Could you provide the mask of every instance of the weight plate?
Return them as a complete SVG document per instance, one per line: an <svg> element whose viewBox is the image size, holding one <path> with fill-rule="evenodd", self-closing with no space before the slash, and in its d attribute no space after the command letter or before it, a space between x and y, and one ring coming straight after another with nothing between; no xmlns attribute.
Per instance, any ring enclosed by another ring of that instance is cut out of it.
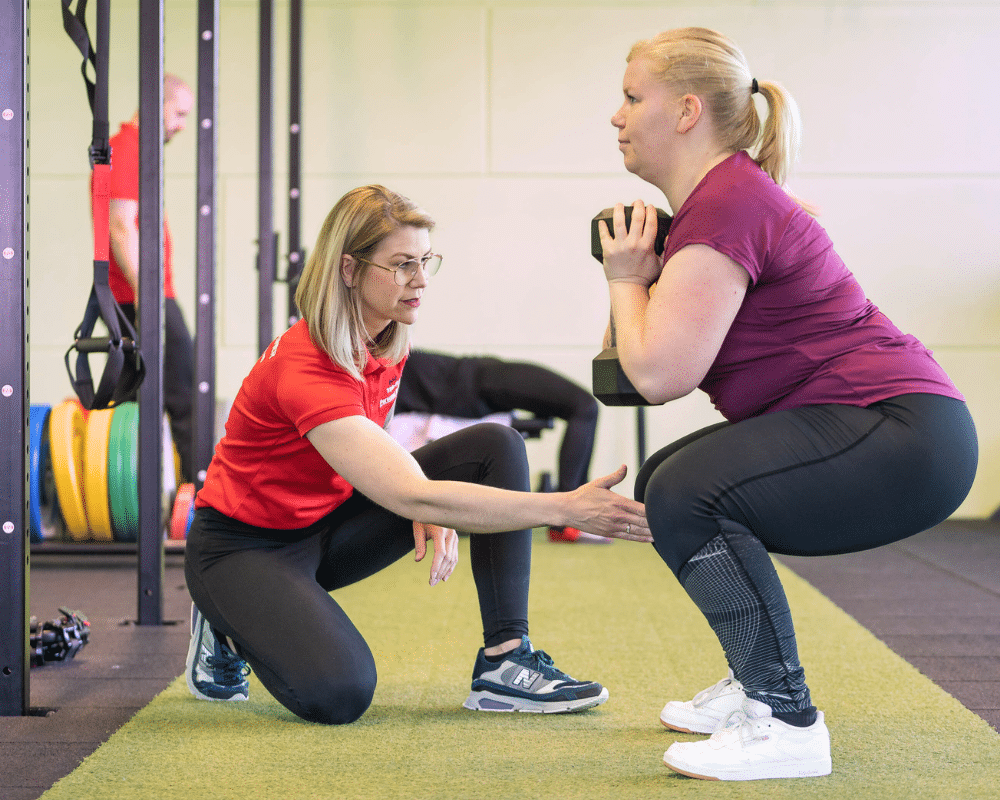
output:
<svg viewBox="0 0 1000 800"><path fill-rule="evenodd" d="M60 509L56 493L53 470L49 428L51 407L46 406L46 415L41 427L40 447L38 457L38 491L40 532L42 540L61 540L66 538L66 525Z"/></svg>
<svg viewBox="0 0 1000 800"><path fill-rule="evenodd" d="M194 501L195 489L193 482L179 485L173 505L169 529L169 538L173 540L181 540L186 538L190 513Z"/></svg>
<svg viewBox="0 0 1000 800"><path fill-rule="evenodd" d="M137 403L129 402L118 406L113 413L109 440L108 459L108 495L113 534L116 541L135 541L138 533L138 499L135 469L137 442Z"/></svg>
<svg viewBox="0 0 1000 800"><path fill-rule="evenodd" d="M83 457L86 429L86 422L82 408L76 401L68 400L54 406L49 415L49 442L56 499L69 535L73 540L85 540L88 536L88 526L83 497Z"/></svg>
<svg viewBox="0 0 1000 800"><path fill-rule="evenodd" d="M51 409L50 405L38 405L32 404L29 413L29 502L30 542L40 542L43 538L42 504L43 500L45 472L49 459L49 444L45 435L47 419Z"/></svg>
<svg viewBox="0 0 1000 800"><path fill-rule="evenodd" d="M130 428L128 458L125 462L124 469L123 481L128 488L126 495L126 514L131 521L134 529L133 540L138 539L139 523L138 470L138 404L130 403L131 415L129 421Z"/></svg>
<svg viewBox="0 0 1000 800"><path fill-rule="evenodd" d="M101 541L113 541L108 496L108 454L110 438L110 430L114 409L91 410L87 420L84 453L85 474L84 479L84 502L89 528L94 539Z"/></svg>
<svg viewBox="0 0 1000 800"><path fill-rule="evenodd" d="M108 502L113 536L115 540L122 540L127 534L123 500L121 496L122 490L122 482L121 477L123 456L121 452L122 444L121 430L124 422L123 406L118 406L113 412L109 437L107 475L108 481Z"/></svg>

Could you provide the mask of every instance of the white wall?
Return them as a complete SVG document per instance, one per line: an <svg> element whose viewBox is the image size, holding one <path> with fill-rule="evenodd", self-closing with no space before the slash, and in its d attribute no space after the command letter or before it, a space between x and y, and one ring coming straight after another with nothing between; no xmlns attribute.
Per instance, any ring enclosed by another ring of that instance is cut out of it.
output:
<svg viewBox="0 0 1000 800"><path fill-rule="evenodd" d="M418 2L305 0L302 243L310 245L331 203L352 186L377 180L412 197L438 219L433 246L447 258L427 297L414 338L424 348L536 360L589 385L590 360L598 350L609 307L599 267L589 254L589 219L604 206L637 198L663 205L662 196L624 171L609 118L619 104L625 53L633 42L667 28L695 24L721 29L742 45L757 78L783 82L798 99L805 123L803 155L791 185L823 210L821 219L872 299L900 326L927 343L967 396L982 437L978 482L956 516L986 517L1000 505L1000 426L994 400L1000 390L1000 243L994 219L1000 206L1000 117L994 97L1000 48L1000 3L981 0L667 2L464 0ZM71 393L61 359L82 313L90 281L91 242L87 194L89 119L77 53L64 33L57 2L31 4L31 239L31 400L54 404ZM256 355L256 192L257 2L222 0L219 135L218 390L230 399ZM182 306L193 324L194 126L166 148L166 205L175 239L176 282ZM114 0L111 115L114 128L136 108L136 0ZM167 69L195 82L196 0L166 0ZM650 449L720 418L699 393L647 413ZM604 409L592 474L603 474L623 462L635 469L634 411ZM287 5L278 1L275 16L275 133L282 140L287 119ZM275 225L285 228L286 147L278 142ZM552 469L558 435L529 445L534 470Z"/></svg>

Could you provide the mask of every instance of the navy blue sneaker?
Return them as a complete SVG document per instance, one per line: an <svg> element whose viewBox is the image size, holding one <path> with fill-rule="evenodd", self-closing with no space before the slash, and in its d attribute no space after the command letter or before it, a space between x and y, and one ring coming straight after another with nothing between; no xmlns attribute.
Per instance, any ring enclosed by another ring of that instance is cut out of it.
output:
<svg viewBox="0 0 1000 800"><path fill-rule="evenodd" d="M502 712L565 713L583 710L605 703L609 696L608 690L599 683L575 680L553 666L553 659L543 651L534 650L528 637L523 635L520 647L506 654L501 662L491 662L486 659L483 647L479 651L474 669L471 691L463 706L471 710Z"/></svg>
<svg viewBox="0 0 1000 800"><path fill-rule="evenodd" d="M192 603L191 639L187 656L187 683L192 694L199 699L215 701L244 701L248 699L250 666L217 637L217 636L196 606Z"/></svg>

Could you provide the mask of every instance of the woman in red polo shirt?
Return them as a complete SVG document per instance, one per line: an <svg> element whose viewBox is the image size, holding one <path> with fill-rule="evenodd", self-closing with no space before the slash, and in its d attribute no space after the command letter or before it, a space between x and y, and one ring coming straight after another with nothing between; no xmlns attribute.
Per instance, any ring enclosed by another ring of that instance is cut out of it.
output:
<svg viewBox="0 0 1000 800"><path fill-rule="evenodd" d="M328 214L295 295L303 318L271 343L244 380L199 494L186 548L186 576L194 603L187 675L192 694L208 700L246 700L249 668L284 706L307 720L332 724L353 722L370 706L376 682L375 662L364 639L329 592L371 576L413 550L419 562L432 542L431 585L448 578L457 564L457 529L470 534L470 555L484 631L465 708L487 711L572 712L604 703L609 692L597 682L572 680L528 639L527 607L532 527L566 525L605 536L650 542L643 506L609 490L624 477L624 468L569 493L531 493L523 439L508 426L479 424L408 453L385 433L409 346L409 326L417 320L422 294L442 261L429 247L433 221L409 200L380 186L364 186L347 193Z"/></svg>

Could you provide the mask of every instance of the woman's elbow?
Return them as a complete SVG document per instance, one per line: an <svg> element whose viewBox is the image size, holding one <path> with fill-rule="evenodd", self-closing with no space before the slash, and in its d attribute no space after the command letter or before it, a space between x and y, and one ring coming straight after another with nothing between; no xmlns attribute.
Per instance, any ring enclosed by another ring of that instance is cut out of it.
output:
<svg viewBox="0 0 1000 800"><path fill-rule="evenodd" d="M668 387L656 384L648 386L637 386L636 388L640 395L651 405L660 405L683 397L691 393L696 387L683 388L679 387Z"/></svg>
<svg viewBox="0 0 1000 800"><path fill-rule="evenodd" d="M635 388L642 397L651 405L659 405L685 396L696 390L698 383L694 379L684 376L673 376L666 378L662 373L658 374L651 374L639 375L632 381Z"/></svg>

